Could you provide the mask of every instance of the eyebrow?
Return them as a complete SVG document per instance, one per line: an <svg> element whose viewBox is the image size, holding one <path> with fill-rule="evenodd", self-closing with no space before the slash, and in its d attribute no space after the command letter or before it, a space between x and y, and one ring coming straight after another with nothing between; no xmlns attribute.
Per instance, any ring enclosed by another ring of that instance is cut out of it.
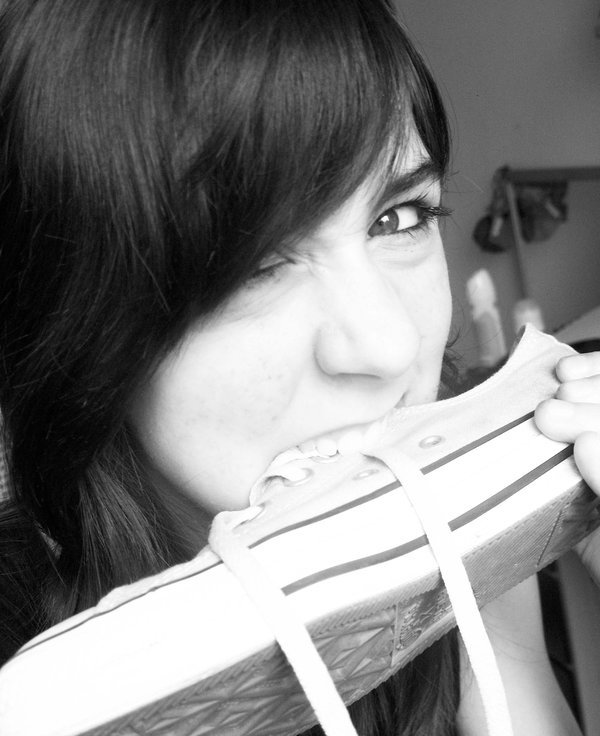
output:
<svg viewBox="0 0 600 736"><path fill-rule="evenodd" d="M426 159L415 168L392 176L388 179L381 189L375 195L372 202L372 209L377 212L390 201L424 183L433 183L441 180L442 175L438 167L430 159Z"/></svg>

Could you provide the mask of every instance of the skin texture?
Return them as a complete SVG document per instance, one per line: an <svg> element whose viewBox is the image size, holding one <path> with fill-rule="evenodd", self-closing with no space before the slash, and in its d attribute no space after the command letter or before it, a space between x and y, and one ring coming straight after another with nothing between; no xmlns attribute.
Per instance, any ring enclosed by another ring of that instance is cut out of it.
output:
<svg viewBox="0 0 600 736"><path fill-rule="evenodd" d="M433 208L440 203L440 184L430 175L405 192L380 202L381 188L390 182L388 174L374 176L286 257L275 254L219 312L192 326L178 349L164 361L133 403L131 421L165 492L183 494L211 515L220 510L245 507L250 487L277 454L310 439L332 432L339 433L377 420L399 403L409 405L436 399L442 359L448 335L451 307L445 259L437 219L425 221L423 211L412 202L417 198ZM418 169L424 162L423 152L412 148L396 175Z"/></svg>
<svg viewBox="0 0 600 736"><path fill-rule="evenodd" d="M600 352L569 356L558 362L555 373L561 384L554 399L543 402L536 410L535 419L540 430L549 437L561 441L574 443L575 460L582 475L592 489L600 496ZM600 531L597 530L578 545L577 551L596 583L600 586Z"/></svg>
<svg viewBox="0 0 600 736"><path fill-rule="evenodd" d="M535 579L531 578L485 607L482 612L507 694L515 736L572 736L580 733L554 678L547 654L541 622L540 602ZM558 441L575 443L575 460L582 475L594 491L600 495L600 352L565 357L556 364L556 376L561 383L555 397L541 403L536 409L535 420L540 430L549 437ZM463 655L463 676L461 704L458 722L462 736L478 736L485 731L485 720L481 700L468 663ZM600 531L598 530L579 544L577 550L593 578L600 586Z"/></svg>
<svg viewBox="0 0 600 736"><path fill-rule="evenodd" d="M568 706L556 681L547 653L541 621L541 610L536 577L531 577L485 607L482 614L502 679L512 720L513 736L579 736L581 732ZM475 680L465 653L462 651L462 663L461 703L458 716L458 725L461 736L481 736L488 732L482 703Z"/></svg>
<svg viewBox="0 0 600 736"><path fill-rule="evenodd" d="M177 349L165 359L131 404L130 421L151 463L151 470L163 491L185 501L205 521L220 510L246 507L252 484L278 453L316 437L332 433L336 436L379 419L394 406L432 401L437 394L442 359L449 331L451 304L445 260L437 220L424 217L425 207L436 208L440 199L440 185L434 175L422 177L408 189L381 199L381 190L390 184L389 174L375 175L287 256L274 255L218 312L193 324ZM505 684L516 736L560 736L580 733L552 675L544 643L536 581L532 578L485 608L483 614ZM562 361L556 369L562 384L556 399L539 406L536 416L540 429L551 437L576 442L576 458L582 472L595 490L600 490L600 436L592 432L600 428L600 357L576 356ZM484 713L468 662L464 661L459 731L466 736L486 733ZM394 174L397 178L424 165L424 153L415 145ZM587 561L598 559L600 543L593 539L580 546Z"/></svg>

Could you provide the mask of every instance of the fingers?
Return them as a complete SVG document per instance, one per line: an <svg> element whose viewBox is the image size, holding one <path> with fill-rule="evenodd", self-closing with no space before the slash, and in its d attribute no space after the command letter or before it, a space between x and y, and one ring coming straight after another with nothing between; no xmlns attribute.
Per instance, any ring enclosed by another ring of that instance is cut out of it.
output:
<svg viewBox="0 0 600 736"><path fill-rule="evenodd" d="M534 416L537 426L545 435L554 440L573 443L579 435L585 432L600 432L600 403L577 403L556 399L550 399L543 402L536 408Z"/></svg>
<svg viewBox="0 0 600 736"><path fill-rule="evenodd" d="M551 439L573 443L580 434L587 432L600 432L600 352L576 354L561 359L556 365L556 375L561 383L553 399L542 402L535 411L535 420L539 429Z"/></svg>
<svg viewBox="0 0 600 736"><path fill-rule="evenodd" d="M543 402L536 410L535 419L541 431L552 439L574 443L574 459L580 473L591 489L600 496L600 352L568 356L557 363L556 375L561 384L556 394L556 398ZM598 531L589 536L578 545L578 551L596 582L600 585L600 535Z"/></svg>
<svg viewBox="0 0 600 736"><path fill-rule="evenodd" d="M565 357L558 361L556 369L557 378L562 382L578 380L600 374L600 352L593 352L589 353L577 354Z"/></svg>
<svg viewBox="0 0 600 736"><path fill-rule="evenodd" d="M562 383L556 393L556 398L565 401L578 403L593 402L600 399L600 375L593 375L595 376L586 377Z"/></svg>

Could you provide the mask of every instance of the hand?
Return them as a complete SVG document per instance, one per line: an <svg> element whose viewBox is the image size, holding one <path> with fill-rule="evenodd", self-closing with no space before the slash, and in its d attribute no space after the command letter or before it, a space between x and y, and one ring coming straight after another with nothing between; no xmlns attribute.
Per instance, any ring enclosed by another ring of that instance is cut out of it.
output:
<svg viewBox="0 0 600 736"><path fill-rule="evenodd" d="M600 352L568 356L559 361L556 368L556 375L561 384L554 398L543 402L536 408L535 419L538 428L549 438L565 442L574 443L574 458L580 472L592 490L600 496ZM588 570L596 582L600 587L600 528L581 542L576 548Z"/></svg>
<svg viewBox="0 0 600 736"><path fill-rule="evenodd" d="M537 576L534 575L484 606L481 612L504 686L513 725L513 736L582 736L579 729L557 683L547 652L543 628ZM487 731L483 703L465 652L459 643L461 654L461 701L457 720L458 732L462 736L479 736Z"/></svg>

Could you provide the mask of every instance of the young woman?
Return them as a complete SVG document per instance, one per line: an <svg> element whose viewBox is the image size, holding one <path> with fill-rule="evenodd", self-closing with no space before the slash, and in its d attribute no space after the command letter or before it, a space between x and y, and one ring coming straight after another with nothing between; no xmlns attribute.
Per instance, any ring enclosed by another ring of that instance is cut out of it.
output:
<svg viewBox="0 0 600 736"><path fill-rule="evenodd" d="M449 157L448 128L435 83L382 0L10 0L0 10L0 233L0 397L11 489L0 520L0 634L3 661L33 635L98 601L108 590L192 557L205 543L211 517L219 510L245 507L252 483L277 454L292 447L315 446L325 454L357 451L370 427L394 407L430 401L453 374L444 358L450 321L450 296L438 220L446 214L440 200ZM352 708L360 734L481 734L480 705L452 634ZM490 608L487 613L507 684L517 735L577 733L553 680L544 650L535 585L530 581Z"/></svg>

